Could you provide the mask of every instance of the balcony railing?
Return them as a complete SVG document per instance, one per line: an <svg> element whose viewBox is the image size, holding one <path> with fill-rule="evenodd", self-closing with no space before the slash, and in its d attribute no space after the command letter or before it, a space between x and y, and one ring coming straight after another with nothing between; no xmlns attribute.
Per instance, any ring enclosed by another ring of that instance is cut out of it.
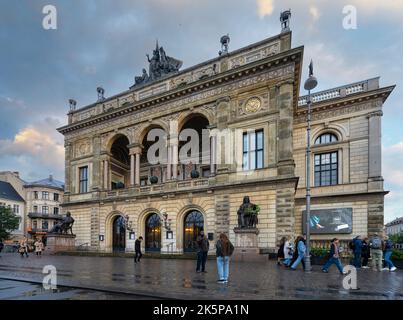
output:
<svg viewBox="0 0 403 320"><path fill-rule="evenodd" d="M29 214L28 212L28 217L30 218L34 218L51 219L58 219L58 220L63 218L63 216L59 214L48 213L34 212L30 212Z"/></svg>
<svg viewBox="0 0 403 320"><path fill-rule="evenodd" d="M200 188L209 186L209 178L196 178L198 179L184 180L176 181L174 180L158 184L154 184L143 186L137 186L129 188L123 189L110 190L105 192L106 197L113 197L134 196L139 194L143 194L156 193L167 191L171 192L177 190L181 190L189 188Z"/></svg>
<svg viewBox="0 0 403 320"><path fill-rule="evenodd" d="M375 79L371 79L335 88L311 94L311 99L313 103L316 103L336 98L343 97L357 93L361 92L365 92L375 87L379 87L378 78L373 78ZM306 96L301 96L298 100L298 106L301 107L307 105L308 96L304 95Z"/></svg>

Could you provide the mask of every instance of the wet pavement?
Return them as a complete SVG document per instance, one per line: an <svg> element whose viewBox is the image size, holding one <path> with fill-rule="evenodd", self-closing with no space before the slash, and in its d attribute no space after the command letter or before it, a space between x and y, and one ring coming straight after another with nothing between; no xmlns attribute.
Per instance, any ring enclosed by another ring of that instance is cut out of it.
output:
<svg viewBox="0 0 403 320"><path fill-rule="evenodd" d="M302 270L292 271L277 266L274 261L258 262L232 262L230 266L230 280L228 284L216 284L217 277L215 260L208 260L205 274L195 272L195 261L178 259L142 259L141 263L135 264L131 258L106 257L50 256L22 258L15 254L3 254L0 260L0 279L17 280L22 279L41 284L45 275L42 271L45 265L54 265L57 270L57 286L69 286L73 288L66 293L70 299L78 299L82 297L90 299L108 299L107 294L112 298L125 297L126 294L135 294L142 298L197 299L352 299L380 299L403 300L403 271L389 272L375 272L369 269L358 271L358 290L347 290L343 288L343 276L339 274L334 265L327 274L322 273L320 266L313 266L313 272L306 274ZM99 291L108 291L104 296ZM58 299L57 295L53 298Z"/></svg>
<svg viewBox="0 0 403 320"><path fill-rule="evenodd" d="M25 282L21 281L5 280L0 279L0 300L133 300L148 299L148 298L135 295L120 294L91 290L73 288L60 286L56 289L45 290L41 284Z"/></svg>

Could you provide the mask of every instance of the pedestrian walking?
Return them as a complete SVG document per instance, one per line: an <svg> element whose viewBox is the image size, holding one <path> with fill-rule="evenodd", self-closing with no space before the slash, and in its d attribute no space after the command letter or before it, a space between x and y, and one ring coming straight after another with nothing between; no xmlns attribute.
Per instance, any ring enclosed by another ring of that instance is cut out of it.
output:
<svg viewBox="0 0 403 320"><path fill-rule="evenodd" d="M35 250L36 257L37 256L41 256L44 246L42 241L39 237L35 242L34 244Z"/></svg>
<svg viewBox="0 0 403 320"><path fill-rule="evenodd" d="M393 243L389 238L388 236L385 236L384 247L384 259L386 267L386 270L388 270L392 272L396 270L396 268L391 260L391 258L393 251L392 252L393 247Z"/></svg>
<svg viewBox="0 0 403 320"><path fill-rule="evenodd" d="M368 261L370 257L370 251L369 240L367 237L363 239L362 246L362 250L361 254L362 260L362 268L366 269L370 268L368 266Z"/></svg>
<svg viewBox="0 0 403 320"><path fill-rule="evenodd" d="M1 239L0 242L0 253L1 253L4 247L4 245ZM0 257L1 257L1 256L0 255Z"/></svg>
<svg viewBox="0 0 403 320"><path fill-rule="evenodd" d="M333 264L335 264L341 274L345 274L347 273L343 271L343 266L340 260L339 251L340 253L339 240L340 239L334 238L331 242L329 254L329 258L325 265L323 266L322 270L324 273L328 273L328 271L329 267Z"/></svg>
<svg viewBox="0 0 403 320"><path fill-rule="evenodd" d="M357 268L361 268L361 263L362 247L363 243L360 235L357 235L350 243L350 249L352 249L353 253L353 258L352 262L353 266Z"/></svg>
<svg viewBox="0 0 403 320"><path fill-rule="evenodd" d="M280 266L282 261L283 261L285 257L284 254L284 249L285 243L287 239L286 237L282 237L280 241L279 250L278 248L277 257L277 265L279 265Z"/></svg>
<svg viewBox="0 0 403 320"><path fill-rule="evenodd" d="M372 259L372 267L374 271L382 271L382 261L384 244L383 240L382 240L378 234L379 233L375 233L370 241L370 252Z"/></svg>
<svg viewBox="0 0 403 320"><path fill-rule="evenodd" d="M26 257L29 257L28 252L28 242L26 237L24 237L19 243L19 247L18 251L20 254L22 258L24 255L24 253Z"/></svg>
<svg viewBox="0 0 403 320"><path fill-rule="evenodd" d="M288 267L292 264L291 263L293 256L293 245L290 239L290 237L286 237L286 240L284 246L284 251L283 249L284 255L284 260L283 262L284 266Z"/></svg>
<svg viewBox="0 0 403 320"><path fill-rule="evenodd" d="M305 269L305 264L304 260L306 251L306 247L304 237L302 236L298 236L296 240L296 249L297 255L295 260L292 264L290 269L292 270L296 270L297 267L301 262L303 266L303 269Z"/></svg>
<svg viewBox="0 0 403 320"><path fill-rule="evenodd" d="M142 256L141 247L141 243L143 239L143 238L141 235L135 242L135 252L134 261L135 263L140 262L140 260Z"/></svg>
<svg viewBox="0 0 403 320"><path fill-rule="evenodd" d="M209 241L207 237L204 232L205 231L200 231L200 233L197 238L197 261L196 272L200 273L201 272L206 273L205 267L207 259L209 248Z"/></svg>
<svg viewBox="0 0 403 320"><path fill-rule="evenodd" d="M216 243L217 268L218 272L218 276L219 278L217 282L220 283L227 283L229 276L229 267L230 257L234 251L234 247L225 234L221 233Z"/></svg>

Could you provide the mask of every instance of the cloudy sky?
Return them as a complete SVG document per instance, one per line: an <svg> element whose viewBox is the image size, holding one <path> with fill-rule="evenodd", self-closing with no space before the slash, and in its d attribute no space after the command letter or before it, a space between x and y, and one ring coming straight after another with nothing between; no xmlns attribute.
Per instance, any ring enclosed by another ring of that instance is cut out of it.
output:
<svg viewBox="0 0 403 320"><path fill-rule="evenodd" d="M383 129L383 174L389 194L386 198L386 221L403 215L403 147L403 90L403 0L348 0L344 1L324 0L148 0L29 0L0 0L0 170L18 170L24 179L32 180L44 177L51 173L60 180L64 180L63 165L64 158L63 137L54 129L66 123L69 97L76 99L79 107L96 101L96 87L102 84L108 97L127 89L146 64L145 53L151 53L157 38L168 54L184 61L186 67L217 56L220 35L229 33L231 38L230 51L280 32L279 11L292 8L293 47L305 45L305 62L313 57L320 90L381 75L381 86L396 84L396 88L384 106ZM53 4L57 10L57 30L45 30L42 25L44 5ZM343 29L343 8L351 4L357 9L357 30Z"/></svg>

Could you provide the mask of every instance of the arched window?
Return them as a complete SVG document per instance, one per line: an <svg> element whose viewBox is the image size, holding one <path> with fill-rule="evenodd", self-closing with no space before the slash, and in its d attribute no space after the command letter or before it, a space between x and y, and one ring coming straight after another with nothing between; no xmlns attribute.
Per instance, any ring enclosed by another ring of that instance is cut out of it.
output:
<svg viewBox="0 0 403 320"><path fill-rule="evenodd" d="M315 140L315 145L322 144L324 144L336 142L338 141L338 139L336 135L332 133L325 133L321 135Z"/></svg>
<svg viewBox="0 0 403 320"><path fill-rule="evenodd" d="M154 213L149 215L146 221L145 240L145 247L146 251L160 251L161 247L161 229L160 218L158 214Z"/></svg>
<svg viewBox="0 0 403 320"><path fill-rule="evenodd" d="M202 214L198 211L194 210L189 212L186 216L184 220L184 252L193 252L197 250L197 237L201 231L204 227L204 219Z"/></svg>

